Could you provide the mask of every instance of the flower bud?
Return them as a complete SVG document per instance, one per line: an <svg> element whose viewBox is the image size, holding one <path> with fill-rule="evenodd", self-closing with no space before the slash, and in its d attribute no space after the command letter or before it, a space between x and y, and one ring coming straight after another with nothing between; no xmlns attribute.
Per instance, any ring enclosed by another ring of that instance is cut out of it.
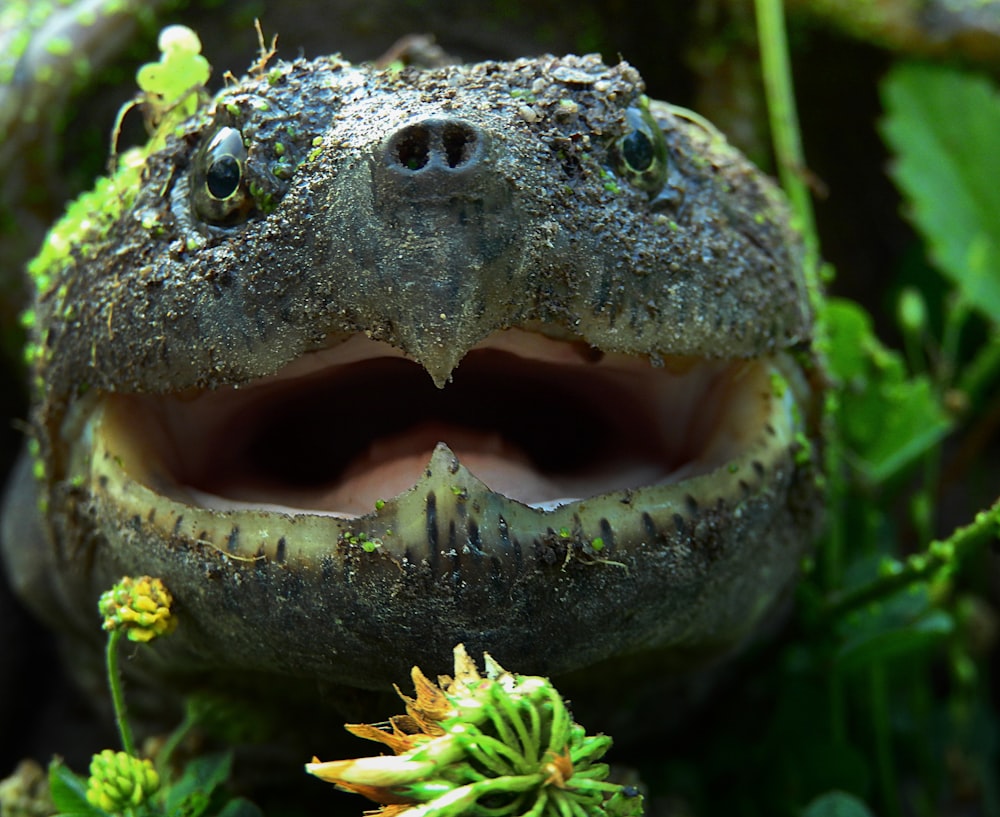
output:
<svg viewBox="0 0 1000 817"><path fill-rule="evenodd" d="M125 577L100 597L98 608L104 618L103 629L110 631L123 629L131 641L147 642L159 635L167 634L174 628L176 621L172 616L170 609L173 599L160 579L144 576L137 579Z"/></svg>
<svg viewBox="0 0 1000 817"><path fill-rule="evenodd" d="M110 813L118 813L141 804L159 789L159 778L150 760L136 758L124 752L105 750L93 756L90 766L90 774L86 796L88 803Z"/></svg>

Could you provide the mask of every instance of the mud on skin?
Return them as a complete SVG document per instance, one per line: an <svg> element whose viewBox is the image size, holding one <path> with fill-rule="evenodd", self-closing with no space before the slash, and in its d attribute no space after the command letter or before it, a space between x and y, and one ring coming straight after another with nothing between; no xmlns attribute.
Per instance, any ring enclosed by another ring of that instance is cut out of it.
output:
<svg viewBox="0 0 1000 817"><path fill-rule="evenodd" d="M34 310L34 465L27 455L5 507L4 553L18 591L41 617L97 656L101 638L89 616L100 593L125 573L159 575L174 594L180 627L135 658L133 668L174 686L280 684L282 697L326 684L385 690L416 665L444 670L458 641L524 673L584 676L594 689L611 661L619 684L633 666L653 678L698 667L738 645L759 625L791 582L819 523L818 382L799 244L775 186L692 113L646 98L635 68L572 56L421 70L381 71L332 58L276 63L228 87L147 162L140 189L107 230L87 234L40 280Z"/></svg>

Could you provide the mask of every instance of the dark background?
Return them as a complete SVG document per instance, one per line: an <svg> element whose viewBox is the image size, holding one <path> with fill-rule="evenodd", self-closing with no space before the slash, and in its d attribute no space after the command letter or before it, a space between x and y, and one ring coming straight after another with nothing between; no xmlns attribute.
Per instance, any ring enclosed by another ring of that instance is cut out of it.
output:
<svg viewBox="0 0 1000 817"><path fill-rule="evenodd" d="M67 199L89 186L106 161L111 124L119 107L134 94L134 68L156 58L156 34L163 23L184 22L199 32L214 70L212 88L219 88L224 70L239 74L254 60L258 43L252 20L260 18L266 38L278 33L278 57L312 56L339 51L353 61L375 59L407 33L432 33L447 53L467 62L551 53L600 51L609 62L622 57L640 68L651 96L696 109L714 121L764 168L771 168L752 13L747 2L626 2L622 0L465 1L373 0L178 3L122 32L121 43L87 85L55 100L35 130L26 127L17 154L0 168L0 334L5 387L0 391L0 414L12 420L0 424L0 464L5 474L13 462L22 437L15 420L27 412L16 315L25 301L19 271ZM817 215L824 257L837 268L832 291L861 301L875 316L880 336L898 346L892 318L896 294L907 283L938 294L943 287L924 259L921 243L901 215L901 201L886 174L887 155L875 129L880 110L878 79L901 53L925 54L996 74L995 41L986 36L977 47L922 40L920 32L898 40L801 11L802 1L792 10L790 36L804 143L817 197ZM64 677L50 640L0 587L0 778L28 753L43 762L57 749L83 769L96 726ZM976 479L945 491L944 529L960 524L996 496L997 470L979 467ZM142 139L139 116L128 118L124 141Z"/></svg>

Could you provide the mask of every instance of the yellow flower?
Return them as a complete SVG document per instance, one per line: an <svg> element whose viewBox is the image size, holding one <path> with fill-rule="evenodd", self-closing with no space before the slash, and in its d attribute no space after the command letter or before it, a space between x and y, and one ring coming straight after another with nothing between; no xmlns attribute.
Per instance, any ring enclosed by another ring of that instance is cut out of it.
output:
<svg viewBox="0 0 1000 817"><path fill-rule="evenodd" d="M103 629L109 631L122 629L131 641L147 642L157 636L172 632L176 622L171 613L172 596L159 579L145 576L135 579L126 576L100 597L99 610L104 619Z"/></svg>

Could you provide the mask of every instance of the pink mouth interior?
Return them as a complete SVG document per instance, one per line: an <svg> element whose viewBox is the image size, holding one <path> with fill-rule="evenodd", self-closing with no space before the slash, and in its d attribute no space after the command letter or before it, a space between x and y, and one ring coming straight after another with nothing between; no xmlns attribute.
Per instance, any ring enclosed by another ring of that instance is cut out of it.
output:
<svg viewBox="0 0 1000 817"><path fill-rule="evenodd" d="M437 389L422 368L389 346L358 336L299 359L274 375L241 388L225 387L188 397L116 396L117 410L126 412L129 424L142 429L156 481L188 495L205 507L228 509L245 507L350 516L372 512L378 499L389 499L417 483L437 443L445 442L467 468L495 492L541 509L620 489L673 482L722 465L761 427L761 399L751 399L759 378L744 376L750 363L675 361L657 369L640 357L600 353L581 345L511 329L488 339L467 354L444 389Z"/></svg>

